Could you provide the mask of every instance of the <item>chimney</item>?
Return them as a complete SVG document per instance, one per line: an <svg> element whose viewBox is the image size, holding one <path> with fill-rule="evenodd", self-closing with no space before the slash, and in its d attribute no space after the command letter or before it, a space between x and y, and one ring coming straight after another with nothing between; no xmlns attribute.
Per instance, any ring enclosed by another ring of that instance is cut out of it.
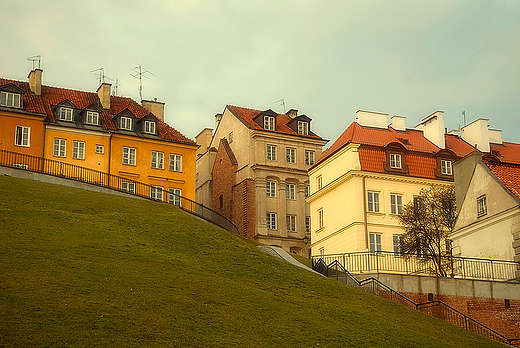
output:
<svg viewBox="0 0 520 348"><path fill-rule="evenodd" d="M392 116L391 118L391 122L390 126L395 130L404 131L406 131L405 120L406 117L402 116Z"/></svg>
<svg viewBox="0 0 520 348"><path fill-rule="evenodd" d="M290 118L294 118L298 116L298 110L294 109L290 109L290 110L286 112L286 115L290 117Z"/></svg>
<svg viewBox="0 0 520 348"><path fill-rule="evenodd" d="M209 128L204 128L196 137L195 136L197 145L200 145L196 152L197 156L198 157L207 151L207 150L211 144L213 130Z"/></svg>
<svg viewBox="0 0 520 348"><path fill-rule="evenodd" d="M41 69L35 69L30 72L30 73L28 77L29 79L29 85L32 92L36 95L40 96L41 94L42 78L42 74L43 70Z"/></svg>
<svg viewBox="0 0 520 348"><path fill-rule="evenodd" d="M217 128L220 123L221 120L223 116L223 114L219 113L218 112L215 116L215 128Z"/></svg>
<svg viewBox="0 0 520 348"><path fill-rule="evenodd" d="M141 102L142 107L149 111L162 121L164 121L164 107L165 103L161 102L158 102L156 98L153 100L155 101L143 100Z"/></svg>
<svg viewBox="0 0 520 348"><path fill-rule="evenodd" d="M106 83L102 83L99 87L97 91L98 96L102 105L103 109L110 109L110 98L111 84Z"/></svg>
<svg viewBox="0 0 520 348"><path fill-rule="evenodd" d="M371 127L387 129L388 125L387 120L388 114L359 110L356 112L357 116L356 122L362 126Z"/></svg>
<svg viewBox="0 0 520 348"><path fill-rule="evenodd" d="M426 138L440 148L443 149L445 148L445 131L443 117L443 111L437 111L423 119L421 123L414 128L423 131L424 137Z"/></svg>
<svg viewBox="0 0 520 348"><path fill-rule="evenodd" d="M483 119L481 118L463 127L461 136L463 140L464 140L470 144L476 146L477 149L483 152L490 152L490 134L494 141L498 140L496 134L492 134L488 128L488 119ZM501 135L500 138L501 141Z"/></svg>

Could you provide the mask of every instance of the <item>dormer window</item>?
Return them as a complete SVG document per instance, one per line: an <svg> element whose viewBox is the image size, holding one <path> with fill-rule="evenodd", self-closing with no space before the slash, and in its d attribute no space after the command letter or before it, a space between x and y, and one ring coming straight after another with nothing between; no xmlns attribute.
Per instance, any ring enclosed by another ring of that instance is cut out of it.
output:
<svg viewBox="0 0 520 348"><path fill-rule="evenodd" d="M151 121L145 121L145 133L155 134L156 132L156 123Z"/></svg>
<svg viewBox="0 0 520 348"><path fill-rule="evenodd" d="M441 171L443 175L452 175L452 162L447 160L441 160Z"/></svg>
<svg viewBox="0 0 520 348"><path fill-rule="evenodd" d="M275 130L275 118L270 116L264 116L264 129L269 130Z"/></svg>
<svg viewBox="0 0 520 348"><path fill-rule="evenodd" d="M120 127L121 129L130 130L132 129L132 120L131 118L122 116L120 119Z"/></svg>
<svg viewBox="0 0 520 348"><path fill-rule="evenodd" d="M72 108L62 107L61 106L59 113L59 119L65 121L73 121L75 120L74 115L74 111Z"/></svg>
<svg viewBox="0 0 520 348"><path fill-rule="evenodd" d="M401 167L401 155L399 154L390 154L390 166L391 168L400 169Z"/></svg>
<svg viewBox="0 0 520 348"><path fill-rule="evenodd" d="M308 122L298 121L298 134L304 135L308 135L309 133L309 126Z"/></svg>
<svg viewBox="0 0 520 348"><path fill-rule="evenodd" d="M12 93L3 91L1 92L0 93L0 105L3 106L13 107L20 108L21 106L21 101L22 99L20 94Z"/></svg>
<svg viewBox="0 0 520 348"><path fill-rule="evenodd" d="M90 111L87 111L86 116L86 123L89 124L95 125L99 125L99 113Z"/></svg>

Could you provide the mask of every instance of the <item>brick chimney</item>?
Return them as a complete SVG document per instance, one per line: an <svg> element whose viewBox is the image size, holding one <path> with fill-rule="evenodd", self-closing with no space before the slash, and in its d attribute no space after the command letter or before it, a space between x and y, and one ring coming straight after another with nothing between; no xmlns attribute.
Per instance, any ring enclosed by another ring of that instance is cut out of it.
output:
<svg viewBox="0 0 520 348"><path fill-rule="evenodd" d="M110 98L111 84L106 83L102 83L99 87L97 91L98 96L102 105L103 109L110 109Z"/></svg>
<svg viewBox="0 0 520 348"><path fill-rule="evenodd" d="M146 100L142 100L141 103L142 107L149 111L162 121L164 121L164 109L165 103L161 102L158 102L155 98L154 101Z"/></svg>
<svg viewBox="0 0 520 348"><path fill-rule="evenodd" d="M40 96L41 94L42 78L42 74L43 70L41 69L35 69L30 72L30 73L28 77L29 79L29 85L32 92L36 95Z"/></svg>

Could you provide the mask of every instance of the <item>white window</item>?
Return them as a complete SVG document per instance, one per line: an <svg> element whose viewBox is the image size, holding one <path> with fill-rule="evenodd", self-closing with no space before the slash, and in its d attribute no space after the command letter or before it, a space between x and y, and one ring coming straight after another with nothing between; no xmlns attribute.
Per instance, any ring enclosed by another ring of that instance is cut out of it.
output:
<svg viewBox="0 0 520 348"><path fill-rule="evenodd" d="M323 209L319 209L317 213L318 217L318 230L323 229L324 227L324 214Z"/></svg>
<svg viewBox="0 0 520 348"><path fill-rule="evenodd" d="M487 213L486 196L484 195L477 198L477 212L479 217L482 216L486 215Z"/></svg>
<svg viewBox="0 0 520 348"><path fill-rule="evenodd" d="M4 91L0 92L0 105L4 106L21 108L21 98L20 94L18 94L7 92L2 92Z"/></svg>
<svg viewBox="0 0 520 348"><path fill-rule="evenodd" d="M314 159L314 151L306 150L305 151L305 164L308 165L313 165L315 160Z"/></svg>
<svg viewBox="0 0 520 348"><path fill-rule="evenodd" d="M309 126L308 122L298 121L298 134L307 135L308 135L308 126Z"/></svg>
<svg viewBox="0 0 520 348"><path fill-rule="evenodd" d="M74 113L72 108L61 107L60 110L59 114L59 118L60 120L69 121L74 121Z"/></svg>
<svg viewBox="0 0 520 348"><path fill-rule="evenodd" d="M417 214L418 213L424 212L425 208L424 198L420 196L414 196L413 201L414 206L414 210Z"/></svg>
<svg viewBox="0 0 520 348"><path fill-rule="evenodd" d="M318 249L319 253L320 256L324 256L325 254L323 246L322 248L320 248Z"/></svg>
<svg viewBox="0 0 520 348"><path fill-rule="evenodd" d="M181 189L174 188L170 188L169 191L169 195L168 199L169 203L174 205L180 207L181 203Z"/></svg>
<svg viewBox="0 0 520 348"><path fill-rule="evenodd" d="M228 142L231 144L233 141L233 132L230 132L228 135Z"/></svg>
<svg viewBox="0 0 520 348"><path fill-rule="evenodd" d="M286 199L289 200L295 200L295 184L286 184Z"/></svg>
<svg viewBox="0 0 520 348"><path fill-rule="evenodd" d="M322 188L323 182L322 177L321 175L317 177L317 190L323 189Z"/></svg>
<svg viewBox="0 0 520 348"><path fill-rule="evenodd" d="M120 120L120 128L122 129L131 130L132 128L132 119L128 117L121 117Z"/></svg>
<svg viewBox="0 0 520 348"><path fill-rule="evenodd" d="M150 196L152 199L162 201L163 189L163 187L159 186L151 185L150 188Z"/></svg>
<svg viewBox="0 0 520 348"><path fill-rule="evenodd" d="M452 162L447 160L441 160L441 170L442 174L447 175L452 175Z"/></svg>
<svg viewBox="0 0 520 348"><path fill-rule="evenodd" d="M275 118L270 116L264 116L264 129L271 130L275 130Z"/></svg>
<svg viewBox="0 0 520 348"><path fill-rule="evenodd" d="M275 230L277 229L276 224L276 213L267 213L267 217L266 215L267 221L267 228L271 230Z"/></svg>
<svg viewBox="0 0 520 348"><path fill-rule="evenodd" d="M151 121L145 121L145 133L155 134L156 132L156 123Z"/></svg>
<svg viewBox="0 0 520 348"><path fill-rule="evenodd" d="M391 214L397 215L401 215L403 210L403 204L402 206L403 199L402 195L396 194L392 194L390 195L391 207Z"/></svg>
<svg viewBox="0 0 520 348"><path fill-rule="evenodd" d="M122 185L122 191L128 192L131 193L135 193L135 183L131 182L124 182L123 180Z"/></svg>
<svg viewBox="0 0 520 348"><path fill-rule="evenodd" d="M305 218L305 231L308 233L310 233L311 229L310 218L311 217L307 216Z"/></svg>
<svg viewBox="0 0 520 348"><path fill-rule="evenodd" d="M378 212L380 211L379 202L379 193L377 192L369 192L371 191L367 192L368 200L368 211L371 212Z"/></svg>
<svg viewBox="0 0 520 348"><path fill-rule="evenodd" d="M267 160L276 161L277 158L276 153L277 147L273 145L267 145Z"/></svg>
<svg viewBox="0 0 520 348"><path fill-rule="evenodd" d="M96 154L103 154L104 152L104 145L102 145L96 144L96 146L95 150Z"/></svg>
<svg viewBox="0 0 520 348"><path fill-rule="evenodd" d="M402 255L404 254L403 247L404 237L401 235L393 235L393 245L394 255L398 255L396 256Z"/></svg>
<svg viewBox="0 0 520 348"><path fill-rule="evenodd" d="M294 215L286 215L286 223L287 231L291 232L295 232L296 230L296 216Z"/></svg>
<svg viewBox="0 0 520 348"><path fill-rule="evenodd" d="M21 146L30 147L30 141L29 143L30 135L30 127L20 126L16 126L15 141L15 145L17 146Z"/></svg>
<svg viewBox="0 0 520 348"><path fill-rule="evenodd" d="M54 138L53 155L53 156L58 157L65 157L66 155L66 140L64 139Z"/></svg>
<svg viewBox="0 0 520 348"><path fill-rule="evenodd" d="M370 233L369 236L370 253L371 252L381 252L381 234L374 233Z"/></svg>
<svg viewBox="0 0 520 348"><path fill-rule="evenodd" d="M160 169L164 169L164 153L162 152L155 151L151 151L151 168Z"/></svg>
<svg viewBox="0 0 520 348"><path fill-rule="evenodd" d="M99 125L99 113L90 111L87 111L86 122L87 124L98 125Z"/></svg>
<svg viewBox="0 0 520 348"><path fill-rule="evenodd" d="M182 172L182 155L174 154L170 154L169 157L169 170L171 171Z"/></svg>
<svg viewBox="0 0 520 348"><path fill-rule="evenodd" d="M266 197L276 197L276 182L272 181L267 181L266 184Z"/></svg>
<svg viewBox="0 0 520 348"><path fill-rule="evenodd" d="M136 165L136 149L134 148L127 147L123 147L123 154L122 163L128 165Z"/></svg>
<svg viewBox="0 0 520 348"><path fill-rule="evenodd" d="M305 186L305 198L307 198L310 194L310 188L307 184L307 186Z"/></svg>
<svg viewBox="0 0 520 348"><path fill-rule="evenodd" d="M289 163L296 163L296 149L294 148L286 148L286 162Z"/></svg>
<svg viewBox="0 0 520 348"><path fill-rule="evenodd" d="M401 155L399 154L390 154L390 167L393 168L401 168Z"/></svg>
<svg viewBox="0 0 520 348"><path fill-rule="evenodd" d="M75 159L83 159L85 158L84 153L85 155L85 142L79 141L73 141L72 158Z"/></svg>

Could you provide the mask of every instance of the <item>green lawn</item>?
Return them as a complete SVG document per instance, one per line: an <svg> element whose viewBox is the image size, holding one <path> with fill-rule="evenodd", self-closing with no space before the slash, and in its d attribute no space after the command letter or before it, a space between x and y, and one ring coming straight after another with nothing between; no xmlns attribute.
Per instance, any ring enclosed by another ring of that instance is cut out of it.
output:
<svg viewBox="0 0 520 348"><path fill-rule="evenodd" d="M258 251L256 244L191 216L170 205L0 176L0 347L355 347L502 347L497 343L397 304L311 273Z"/></svg>

